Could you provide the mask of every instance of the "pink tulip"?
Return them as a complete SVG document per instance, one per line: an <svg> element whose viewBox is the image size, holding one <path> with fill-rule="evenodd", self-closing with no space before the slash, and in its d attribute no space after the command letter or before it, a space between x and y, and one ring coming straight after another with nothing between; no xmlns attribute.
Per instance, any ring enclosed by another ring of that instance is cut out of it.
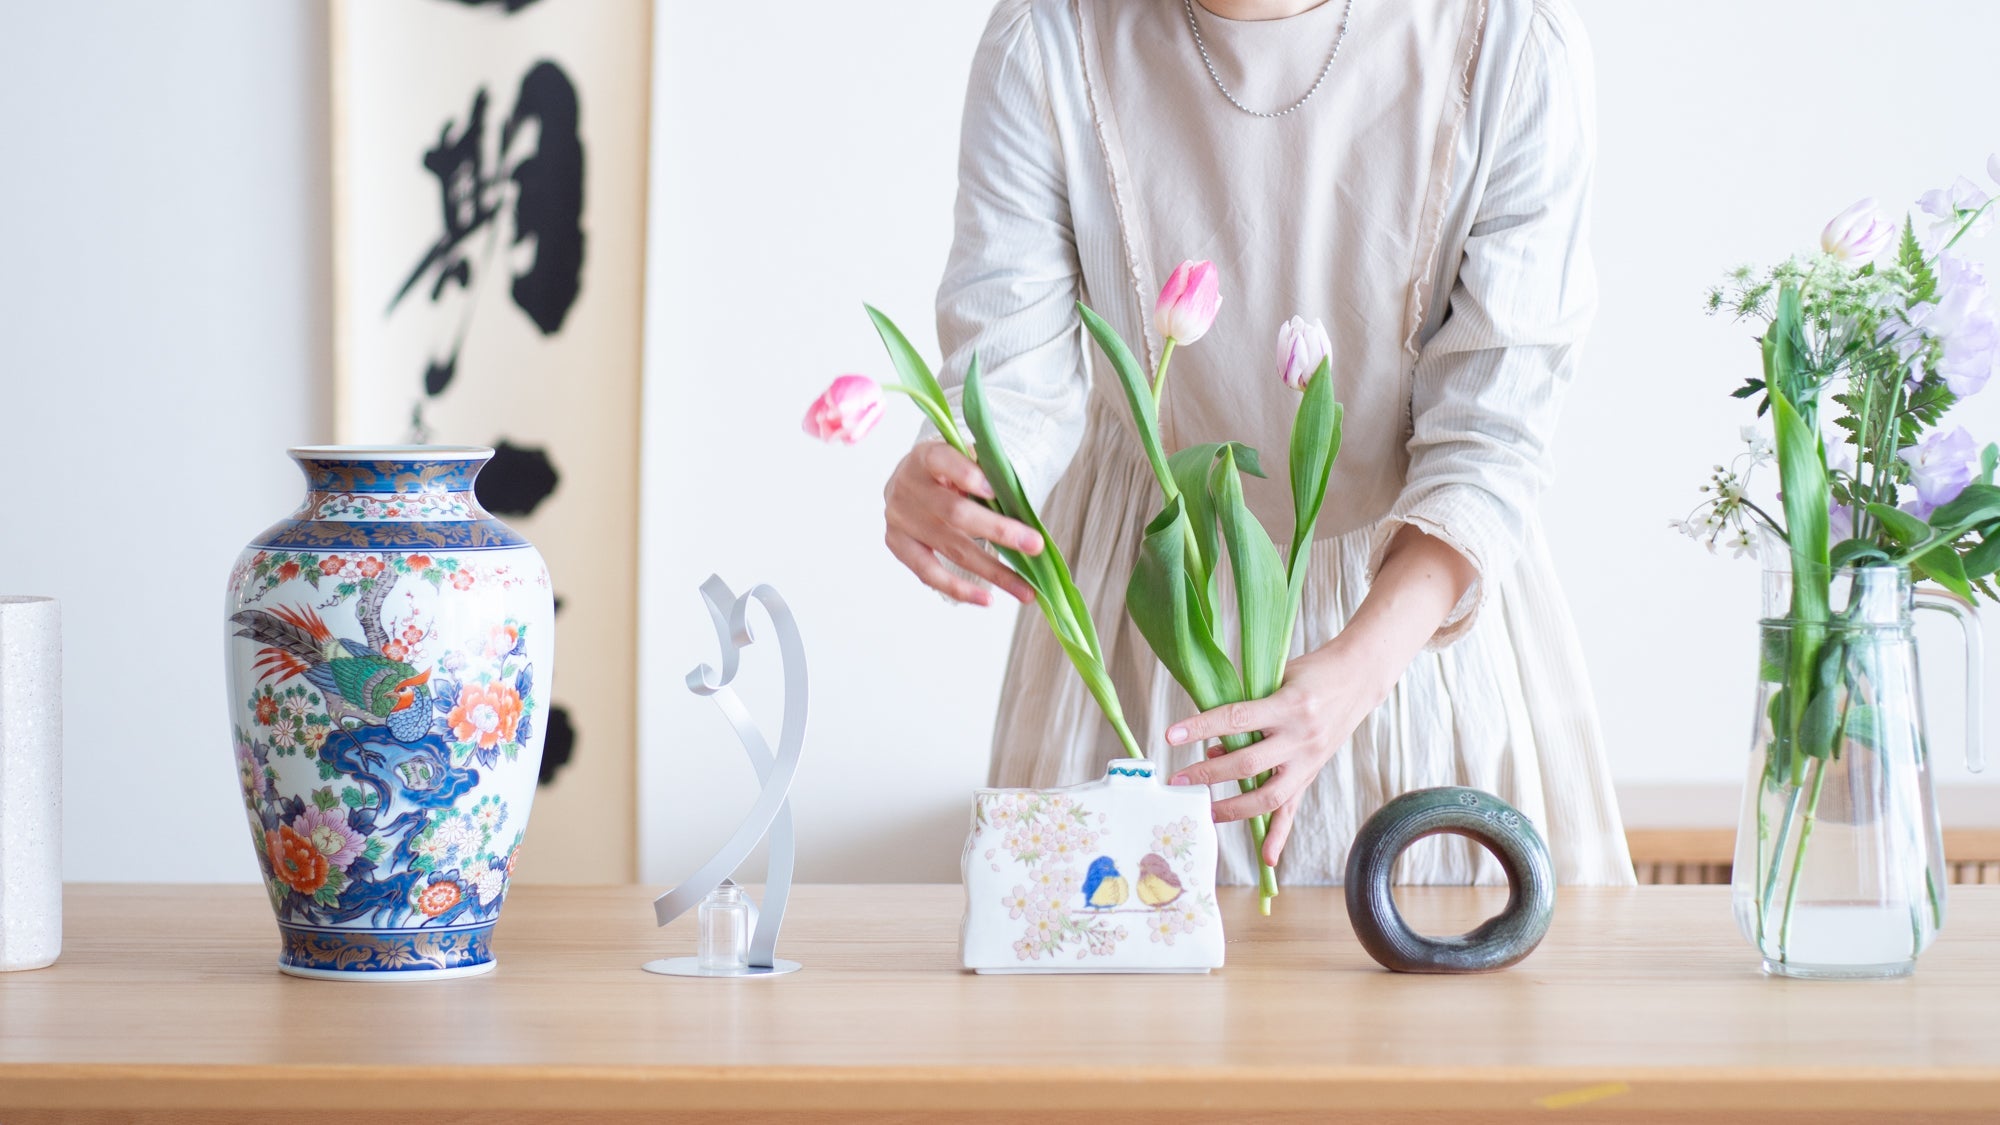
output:
<svg viewBox="0 0 2000 1125"><path fill-rule="evenodd" d="M1162 288L1155 308L1155 325L1164 340L1170 340L1179 345L1192 344L1208 331L1216 317L1220 302L1216 269L1210 261L1183 261L1172 273Z"/></svg>
<svg viewBox="0 0 2000 1125"><path fill-rule="evenodd" d="M1280 328L1277 339L1276 364L1279 377L1291 389L1303 391L1323 360L1330 356L1331 346L1327 331L1319 320L1309 322L1295 315Z"/></svg>
<svg viewBox="0 0 2000 1125"><path fill-rule="evenodd" d="M1881 214L1874 199L1868 198L1859 201L1832 219L1822 231L1822 248L1826 253L1847 264L1858 267L1874 262L1897 241L1899 229Z"/></svg>
<svg viewBox="0 0 2000 1125"><path fill-rule="evenodd" d="M865 437L879 421L884 411L883 391L875 381L862 374L841 375L811 404L804 418L803 427L805 433L819 440L853 445Z"/></svg>

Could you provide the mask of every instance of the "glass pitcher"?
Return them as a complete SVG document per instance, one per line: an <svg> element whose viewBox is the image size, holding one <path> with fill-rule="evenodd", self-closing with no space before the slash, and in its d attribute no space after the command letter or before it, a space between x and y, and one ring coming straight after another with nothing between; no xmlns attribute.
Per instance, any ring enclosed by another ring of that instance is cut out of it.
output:
<svg viewBox="0 0 2000 1125"><path fill-rule="evenodd" d="M1783 571L1766 571L1759 684L1751 758L1734 858L1732 905L1741 930L1759 949L1766 973L1805 978L1882 978L1907 974L1944 923L1946 875L1926 742L1911 614L1916 608L1942 611L1961 623L1966 641L1967 762L1975 772L1983 767L1980 733L1982 643L1978 620L1970 605L1946 593L1915 590L1906 568L1883 566L1837 570L1831 578L1828 620L1808 623L1791 616L1791 575Z"/></svg>

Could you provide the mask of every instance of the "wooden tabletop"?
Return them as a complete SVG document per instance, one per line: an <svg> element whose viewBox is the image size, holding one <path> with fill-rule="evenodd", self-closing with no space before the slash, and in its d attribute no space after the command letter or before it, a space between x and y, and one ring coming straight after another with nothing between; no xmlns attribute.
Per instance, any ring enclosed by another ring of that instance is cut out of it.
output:
<svg viewBox="0 0 2000 1125"><path fill-rule="evenodd" d="M1288 889L1265 919L1245 892L1224 891L1229 967L1211 976L976 977L957 970L955 934L963 900L957 886L803 887L779 949L807 966L796 976L754 980L667 979L639 971L644 960L692 951L691 924L655 929L646 888L518 887L497 931L499 970L486 976L438 982L354 983L293 979L276 972L277 933L255 887L79 885L68 889L63 957L52 969L0 975L0 1123L337 1121L640 1121L674 1110L698 1120L830 1119L918 1121L980 1109L998 1118L1362 1120L1693 1120L1684 1114L1730 1110L1771 1120L1880 1121L1889 1113L2000 1121L2000 888L1953 887L1947 928L1910 979L1866 984L1767 980L1730 919L1727 887L1565 889L1544 946L1516 969L1482 977L1399 976L1377 969L1352 938L1338 889ZM1413 923L1434 933L1464 928L1498 905L1498 892L1426 887L1398 892Z"/></svg>

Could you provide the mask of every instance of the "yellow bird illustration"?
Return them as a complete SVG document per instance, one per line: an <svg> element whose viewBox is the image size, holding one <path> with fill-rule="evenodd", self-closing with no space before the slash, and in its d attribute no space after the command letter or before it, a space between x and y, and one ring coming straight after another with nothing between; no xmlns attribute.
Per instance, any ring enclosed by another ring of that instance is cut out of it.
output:
<svg viewBox="0 0 2000 1125"><path fill-rule="evenodd" d="M1183 888L1179 878L1172 870L1166 859L1156 853L1149 853L1141 860L1136 892L1140 901L1147 906L1156 908L1166 906L1174 901L1182 894Z"/></svg>
<svg viewBox="0 0 2000 1125"><path fill-rule="evenodd" d="M1101 856L1094 860L1089 868L1082 888L1086 904L1089 908L1101 910L1114 908L1121 905L1127 900L1129 893L1127 881L1119 872L1113 860L1107 856Z"/></svg>

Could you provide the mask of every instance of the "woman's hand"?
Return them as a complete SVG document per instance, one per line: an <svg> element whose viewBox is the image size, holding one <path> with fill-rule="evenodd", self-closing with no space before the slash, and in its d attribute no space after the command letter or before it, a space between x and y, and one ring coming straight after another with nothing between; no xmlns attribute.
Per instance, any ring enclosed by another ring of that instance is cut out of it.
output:
<svg viewBox="0 0 2000 1125"><path fill-rule="evenodd" d="M1214 748L1207 759L1175 774L1170 784L1212 784L1237 781L1270 771L1272 776L1259 788L1215 802L1214 815L1218 823L1271 813L1263 850L1263 863L1277 866L1305 790L1369 713L1385 699L1406 668L1446 620L1477 576L1469 560L1443 541L1407 525L1396 534L1373 585L1345 629L1321 648L1289 662L1283 686L1266 699L1229 704L1172 725L1166 736L1172 746L1242 734L1263 733L1263 740L1233 753Z"/></svg>
<svg viewBox="0 0 2000 1125"><path fill-rule="evenodd" d="M991 510L979 501L993 499L993 491L977 464L942 441L925 441L915 446L896 467L885 488L886 544L891 553L927 585L958 601L990 606L991 596L987 589L942 565L939 555L1026 603L1034 601L1034 591L1021 577L976 541L984 539L1032 555L1042 551L1041 537L1030 527Z"/></svg>

